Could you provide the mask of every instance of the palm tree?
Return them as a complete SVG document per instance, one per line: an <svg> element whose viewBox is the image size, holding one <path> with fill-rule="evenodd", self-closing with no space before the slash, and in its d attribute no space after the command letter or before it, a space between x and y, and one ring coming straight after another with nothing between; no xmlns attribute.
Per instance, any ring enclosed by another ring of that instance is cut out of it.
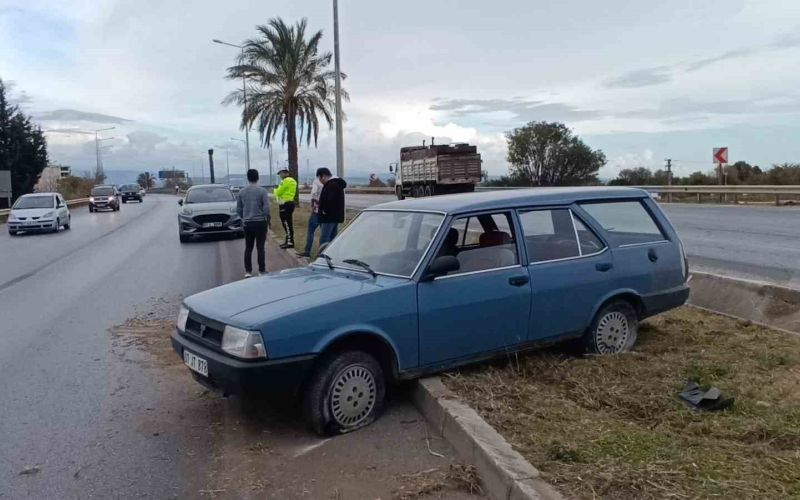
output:
<svg viewBox="0 0 800 500"><path fill-rule="evenodd" d="M232 91L222 103L243 105L241 128L256 126L263 145L268 147L280 129L282 144L288 144L288 159L290 175L298 179L298 125L300 141L304 138L310 147L312 136L316 147L320 124L320 115L327 124L329 129L333 127L335 110L334 72L327 69L332 57L330 52L319 53L319 43L322 37L322 30L306 38L307 20L303 18L293 26L288 26L281 18L270 19L267 25L260 25L256 27L260 37L247 40L243 45L243 50L237 65L228 68L226 77L231 80L246 79L247 85L246 106L243 90ZM342 98L349 99L348 94L342 89Z"/></svg>

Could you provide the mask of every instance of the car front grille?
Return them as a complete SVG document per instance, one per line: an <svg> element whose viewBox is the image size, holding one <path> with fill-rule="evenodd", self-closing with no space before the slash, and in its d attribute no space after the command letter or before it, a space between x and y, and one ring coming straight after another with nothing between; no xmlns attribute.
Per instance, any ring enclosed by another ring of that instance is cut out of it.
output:
<svg viewBox="0 0 800 500"><path fill-rule="evenodd" d="M186 334L203 342L217 347L221 347L224 326L218 323L199 316L191 312L187 321L185 330Z"/></svg>
<svg viewBox="0 0 800 500"><path fill-rule="evenodd" d="M230 216L226 214L205 214L199 215L193 217L194 222L200 225L206 223L226 223L230 218Z"/></svg>

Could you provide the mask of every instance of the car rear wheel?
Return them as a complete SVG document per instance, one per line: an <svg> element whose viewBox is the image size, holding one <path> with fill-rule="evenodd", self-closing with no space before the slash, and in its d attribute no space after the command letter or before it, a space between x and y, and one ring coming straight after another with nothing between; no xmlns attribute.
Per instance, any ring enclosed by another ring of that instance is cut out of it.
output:
<svg viewBox="0 0 800 500"><path fill-rule="evenodd" d="M617 354L629 351L635 344L638 334L638 316L632 305L624 300L615 300L605 305L596 315L586 334L585 345L587 352L597 354Z"/></svg>
<svg viewBox="0 0 800 500"><path fill-rule="evenodd" d="M304 394L304 413L307 422L313 431L322 436L347 433L368 425L376 419L383 406L385 394L384 374L380 365L374 357L362 351L351 350L337 352L325 355L315 372Z"/></svg>

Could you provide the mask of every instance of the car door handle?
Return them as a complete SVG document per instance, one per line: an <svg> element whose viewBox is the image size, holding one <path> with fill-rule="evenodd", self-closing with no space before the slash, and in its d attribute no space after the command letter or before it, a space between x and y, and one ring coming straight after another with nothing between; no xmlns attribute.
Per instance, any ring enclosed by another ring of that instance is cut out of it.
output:
<svg viewBox="0 0 800 500"><path fill-rule="evenodd" d="M596 266L596 270L603 272L606 272L613 268L613 264L611 263L597 263Z"/></svg>
<svg viewBox="0 0 800 500"><path fill-rule="evenodd" d="M648 252L648 257L651 262L655 262L658 260L658 256L655 250L651 248Z"/></svg>
<svg viewBox="0 0 800 500"><path fill-rule="evenodd" d="M513 286L517 286L518 287L523 286L529 282L529 276L515 276L510 278L509 279L509 284Z"/></svg>

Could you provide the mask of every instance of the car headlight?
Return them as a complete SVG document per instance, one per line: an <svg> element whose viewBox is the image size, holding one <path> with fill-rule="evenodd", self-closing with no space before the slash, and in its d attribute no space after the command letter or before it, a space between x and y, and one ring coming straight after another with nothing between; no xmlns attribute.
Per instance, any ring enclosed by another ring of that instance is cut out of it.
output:
<svg viewBox="0 0 800 500"><path fill-rule="evenodd" d="M8 219L9 221L14 220L16 220L16 217L14 213L12 211L10 214L9 212Z"/></svg>
<svg viewBox="0 0 800 500"><path fill-rule="evenodd" d="M181 305L176 324L178 331L185 332L187 322L189 314L189 310L185 306Z"/></svg>
<svg viewBox="0 0 800 500"><path fill-rule="evenodd" d="M192 209L187 207L186 207L182 209L182 213L185 215L191 215L192 213Z"/></svg>
<svg viewBox="0 0 800 500"><path fill-rule="evenodd" d="M230 213L233 214L237 214L237 208L238 207L234 206L230 208Z"/></svg>
<svg viewBox="0 0 800 500"><path fill-rule="evenodd" d="M40 216L40 219L47 219L53 217L54 213L54 211L50 211Z"/></svg>
<svg viewBox="0 0 800 500"><path fill-rule="evenodd" d="M95 198L93 197L89 197L89 201L92 202L96 201L95 200Z"/></svg>
<svg viewBox="0 0 800 500"><path fill-rule="evenodd" d="M113 201L114 199L114 197L113 196L109 196L108 199L108 201Z"/></svg>
<svg viewBox="0 0 800 500"><path fill-rule="evenodd" d="M258 332L245 330L226 325L223 332L222 345L222 350L237 357L250 359L259 358L266 358L266 352L261 334Z"/></svg>

